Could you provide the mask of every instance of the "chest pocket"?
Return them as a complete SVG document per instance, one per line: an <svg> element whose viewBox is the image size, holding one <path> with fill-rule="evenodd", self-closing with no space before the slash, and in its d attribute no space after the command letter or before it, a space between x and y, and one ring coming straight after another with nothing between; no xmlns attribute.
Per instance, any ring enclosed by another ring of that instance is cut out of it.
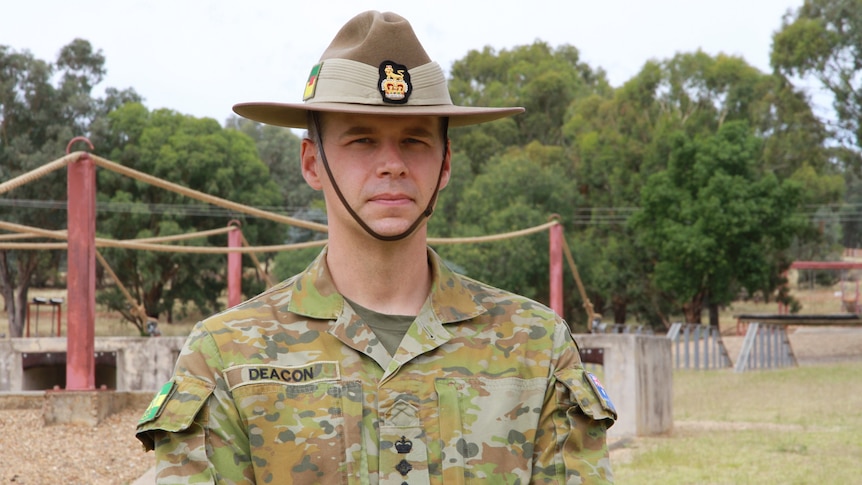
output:
<svg viewBox="0 0 862 485"><path fill-rule="evenodd" d="M250 449L258 483L296 483L335 484L350 483L349 477L355 477L360 457L360 423L362 415L362 383L334 380L299 384L288 384L267 382L242 385L231 391L248 430Z"/></svg>
<svg viewBox="0 0 862 485"><path fill-rule="evenodd" d="M548 381L544 378L531 379L509 378L458 378L436 380L435 385L439 398L440 430L442 441L443 482L448 485L473 481L486 483L491 480L497 483L529 483L532 469L533 445Z"/></svg>

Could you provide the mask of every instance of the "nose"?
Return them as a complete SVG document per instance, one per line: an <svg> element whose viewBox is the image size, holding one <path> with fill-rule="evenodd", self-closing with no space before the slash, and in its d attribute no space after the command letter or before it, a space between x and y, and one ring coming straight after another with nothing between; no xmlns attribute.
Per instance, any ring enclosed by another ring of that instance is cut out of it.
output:
<svg viewBox="0 0 862 485"><path fill-rule="evenodd" d="M382 144L379 155L379 161L377 175L382 177L386 176L399 178L407 175L408 171L408 167L404 160L404 156L399 147L398 143L386 143Z"/></svg>

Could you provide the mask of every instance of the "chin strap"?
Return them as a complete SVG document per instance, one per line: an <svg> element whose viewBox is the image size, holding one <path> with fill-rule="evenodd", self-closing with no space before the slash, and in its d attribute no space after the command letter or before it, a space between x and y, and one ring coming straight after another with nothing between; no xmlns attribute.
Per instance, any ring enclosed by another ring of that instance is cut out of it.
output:
<svg viewBox="0 0 862 485"><path fill-rule="evenodd" d="M325 153L323 145L321 128L317 112L312 112L311 117L315 127L317 148L329 180L333 187L336 194L344 207L355 221L370 235L379 240L388 242L401 240L407 237L415 231L424 220L432 215L439 192L440 183L442 179L443 170L445 165L445 153L447 143L444 143L444 154L434 192L427 206L423 212L406 231L396 235L390 236L385 236L376 232L367 225L350 206L347 201L334 178Z"/></svg>

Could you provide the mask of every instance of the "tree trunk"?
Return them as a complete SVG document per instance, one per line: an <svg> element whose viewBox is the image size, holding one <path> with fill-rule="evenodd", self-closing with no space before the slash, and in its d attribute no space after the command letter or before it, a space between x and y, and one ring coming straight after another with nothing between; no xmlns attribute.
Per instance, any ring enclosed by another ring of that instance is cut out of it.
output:
<svg viewBox="0 0 862 485"><path fill-rule="evenodd" d="M683 310L686 321L685 323L693 323L698 324L702 323L702 313L704 296L704 292L699 292L688 302L683 305Z"/></svg>
<svg viewBox="0 0 862 485"><path fill-rule="evenodd" d="M15 320L15 315L16 303L14 297L14 279L8 265L8 251L0 251L0 291L4 299L4 304L9 324L9 330L10 337L16 337L13 324Z"/></svg>
<svg viewBox="0 0 862 485"><path fill-rule="evenodd" d="M17 267L14 273L9 263L8 251L0 251L0 291L4 297L9 325L9 337L14 338L23 337L27 313L27 303L31 277L37 266L39 256L33 251L21 251L17 253Z"/></svg>
<svg viewBox="0 0 862 485"><path fill-rule="evenodd" d="M709 325L714 327L719 328L719 306L714 303L710 303L708 307L709 311Z"/></svg>
<svg viewBox="0 0 862 485"><path fill-rule="evenodd" d="M14 337L23 337L28 308L28 295L30 286L31 278L37 267L38 263L38 254L34 251L20 251L19 255L17 268L18 276L17 294L15 298L16 304L14 326L10 319L10 334Z"/></svg>
<svg viewBox="0 0 862 485"><path fill-rule="evenodd" d="M616 295L612 297L612 308L614 319L614 324L625 324L627 315L627 300L623 297Z"/></svg>

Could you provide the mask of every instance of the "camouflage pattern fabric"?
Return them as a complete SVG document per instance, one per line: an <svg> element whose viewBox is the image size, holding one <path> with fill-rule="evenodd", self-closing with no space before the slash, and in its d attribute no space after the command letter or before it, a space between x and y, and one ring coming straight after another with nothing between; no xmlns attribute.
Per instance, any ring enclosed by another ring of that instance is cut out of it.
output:
<svg viewBox="0 0 862 485"><path fill-rule="evenodd" d="M336 291L325 263L325 250L305 272L244 303L197 323L179 357L172 382L165 386L137 427L137 436L148 449L155 449L159 483L361 484L560 483L612 483L605 432L617 416L603 389L585 371L567 324L545 306L454 273L429 249L434 280L431 293L395 355L391 357L368 327Z"/></svg>

